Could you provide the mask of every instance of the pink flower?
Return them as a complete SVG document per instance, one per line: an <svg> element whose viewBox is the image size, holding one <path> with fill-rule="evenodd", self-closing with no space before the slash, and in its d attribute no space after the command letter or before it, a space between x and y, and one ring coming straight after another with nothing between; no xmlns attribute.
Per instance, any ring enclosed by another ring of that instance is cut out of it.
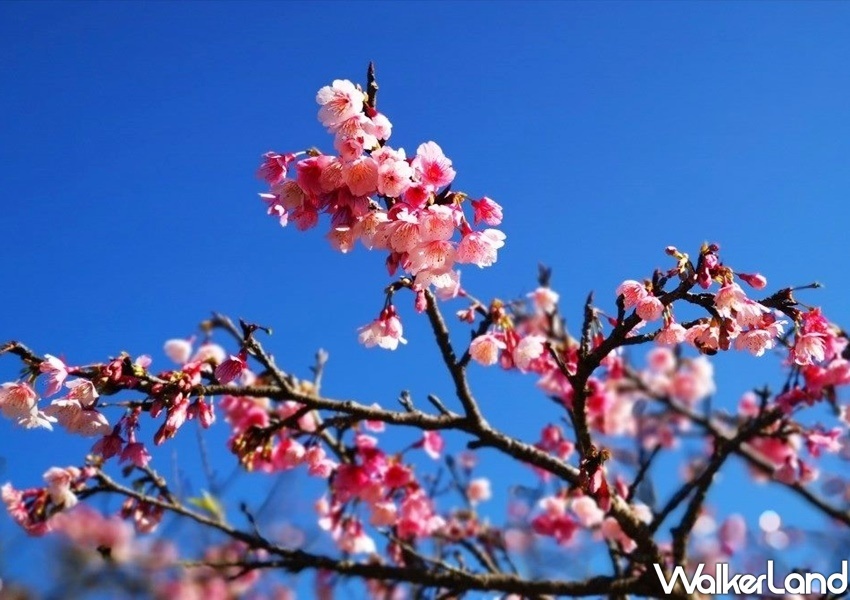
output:
<svg viewBox="0 0 850 600"><path fill-rule="evenodd" d="M247 362L247 351L243 350L237 355L231 355L215 368L215 377L223 386L239 378L248 367Z"/></svg>
<svg viewBox="0 0 850 600"><path fill-rule="evenodd" d="M770 312L767 308L748 298L737 283L728 283L719 289L715 296L715 307L721 316L734 319L743 327L759 324L764 314Z"/></svg>
<svg viewBox="0 0 850 600"><path fill-rule="evenodd" d="M0 409L5 417L12 419L28 419L36 408L38 397L35 391L26 383L4 383L0 388Z"/></svg>
<svg viewBox="0 0 850 600"><path fill-rule="evenodd" d="M120 564L127 563L134 555L135 548L132 529L129 525L116 516L106 518L94 509L84 504L79 504L70 511L57 514L51 520L52 530L66 537L75 547L86 551L93 552L100 548L109 548L110 559Z"/></svg>
<svg viewBox="0 0 850 600"><path fill-rule="evenodd" d="M332 472L337 466L332 460L328 459L325 450L320 446L310 446L305 453L304 460L309 466L308 471L310 475L326 479L330 476Z"/></svg>
<svg viewBox="0 0 850 600"><path fill-rule="evenodd" d="M444 525L444 520L434 513L433 504L422 489L420 489L408 495L402 502L397 527L398 538L405 539L428 536Z"/></svg>
<svg viewBox="0 0 850 600"><path fill-rule="evenodd" d="M261 179L265 180L269 185L273 186L279 183L285 179L287 172L288 164L295 159L295 155L291 154L281 155L275 152L270 151L263 155L264 160L257 172L257 176Z"/></svg>
<svg viewBox="0 0 850 600"><path fill-rule="evenodd" d="M572 501L570 507L572 511L577 517L580 524L584 527L589 528L601 524L605 516L605 511L601 510L593 498L589 496L580 496Z"/></svg>
<svg viewBox="0 0 850 600"><path fill-rule="evenodd" d="M486 478L477 478L470 481L466 490L466 496L473 505L490 499L492 495L490 481Z"/></svg>
<svg viewBox="0 0 850 600"><path fill-rule="evenodd" d="M188 362L192 352L192 340L180 339L171 339L166 342L163 349L167 357L178 365L182 365Z"/></svg>
<svg viewBox="0 0 850 600"><path fill-rule="evenodd" d="M408 252L421 243L421 239L418 218L403 207L397 211L393 211L394 220L391 226L391 231L389 239L389 246L396 252L403 253Z"/></svg>
<svg viewBox="0 0 850 600"><path fill-rule="evenodd" d="M413 169L407 162L403 161L388 161L381 164L378 168L377 190L379 194L389 197L400 197L407 189L411 184L411 178L413 174Z"/></svg>
<svg viewBox="0 0 850 600"><path fill-rule="evenodd" d="M224 361L227 355L225 351L220 345L210 342L202 343L189 361L199 363L207 363L213 365L217 365Z"/></svg>
<svg viewBox="0 0 850 600"><path fill-rule="evenodd" d="M445 241L449 240L453 237L455 230L457 213L454 209L444 205L433 205L419 212L419 231L420 239L425 242L438 240Z"/></svg>
<svg viewBox="0 0 850 600"><path fill-rule="evenodd" d="M362 112L364 95L350 80L334 80L330 86L325 86L318 91L316 101L320 106L318 117L323 125L331 129Z"/></svg>
<svg viewBox="0 0 850 600"><path fill-rule="evenodd" d="M470 356L478 363L485 366L490 366L498 362L500 351L506 348L505 343L492 334L484 334L473 339L469 347Z"/></svg>
<svg viewBox="0 0 850 600"><path fill-rule="evenodd" d="M76 379L66 383L66 387L70 389L69 398L78 401L82 407L87 408L92 407L95 403L99 395L91 381L84 379Z"/></svg>
<svg viewBox="0 0 850 600"><path fill-rule="evenodd" d="M395 489L405 487L413 481L413 476L409 467L399 463L392 463L386 471L384 475L384 484L390 489Z"/></svg>
<svg viewBox="0 0 850 600"><path fill-rule="evenodd" d="M387 140L391 135L392 125L388 118L383 113L375 113L371 118L374 130L373 133L378 140Z"/></svg>
<svg viewBox="0 0 850 600"><path fill-rule="evenodd" d="M415 279L415 285L425 288L433 286L438 297L443 300L456 297L460 291L460 275L459 271L450 269L427 269L417 273Z"/></svg>
<svg viewBox="0 0 850 600"><path fill-rule="evenodd" d="M423 439L418 443L430 457L435 460L439 459L445 443L438 431L425 431L423 434Z"/></svg>
<svg viewBox="0 0 850 600"><path fill-rule="evenodd" d="M619 285L616 291L617 296L623 296L625 308L629 309L635 306L642 299L647 296L648 293L644 285L634 280L626 280Z"/></svg>
<svg viewBox="0 0 850 600"><path fill-rule="evenodd" d="M78 501L77 497L71 490L71 484L82 475L80 470L74 467L64 468L52 467L45 472L43 477L47 485L47 490L53 503L64 508L70 508L76 505Z"/></svg>
<svg viewBox="0 0 850 600"><path fill-rule="evenodd" d="M705 351L717 350L719 347L719 331L718 327L714 326L709 322L706 321L692 326L685 333L685 341L692 343L698 350Z"/></svg>
<svg viewBox="0 0 850 600"><path fill-rule="evenodd" d="M215 421L215 412L213 403L207 403L202 397L189 408L190 417L197 416L202 427L205 429L209 428Z"/></svg>
<svg viewBox="0 0 850 600"><path fill-rule="evenodd" d="M530 335L521 339L511 354L515 365L522 371L527 370L533 361L543 355L545 350L545 337L538 335Z"/></svg>
<svg viewBox="0 0 850 600"><path fill-rule="evenodd" d="M376 527L389 527L396 524L398 517L398 510L394 502L390 500L376 502L371 505L371 511L370 524Z"/></svg>
<svg viewBox="0 0 850 600"><path fill-rule="evenodd" d="M111 433L104 436L93 445L92 452L101 455L106 460L120 453L122 449L124 442L120 435L120 425L114 428Z"/></svg>
<svg viewBox="0 0 850 600"><path fill-rule="evenodd" d="M49 396L56 394L61 388L68 375L68 368L62 360L49 354L45 354L45 360L39 364L39 371L46 375L48 385L44 395Z"/></svg>
<svg viewBox="0 0 850 600"><path fill-rule="evenodd" d="M647 360L650 370L656 373L671 373L676 367L677 362L674 353L667 348L658 347L651 350L647 353Z"/></svg>
<svg viewBox="0 0 850 600"><path fill-rule="evenodd" d="M539 504L542 512L533 519L531 523L533 531L539 535L551 537L560 545L566 545L572 540L578 528L577 523L566 513L566 502L562 497L550 496L540 500Z"/></svg>
<svg viewBox="0 0 850 600"><path fill-rule="evenodd" d="M344 520L342 526L335 530L334 534L338 547L344 552L352 554L373 554L377 551L374 541L365 532L362 523L355 518L351 517Z"/></svg>
<svg viewBox="0 0 850 600"><path fill-rule="evenodd" d="M635 308L635 311L638 316L645 321L653 321L661 318L665 308L663 303L654 295L647 294L637 301Z"/></svg>
<svg viewBox="0 0 850 600"><path fill-rule="evenodd" d="M349 228L337 228L331 230L326 236L332 247L343 254L350 252L354 247L356 240L354 237L354 231Z"/></svg>
<svg viewBox="0 0 850 600"><path fill-rule="evenodd" d="M70 433L76 434L86 437L91 437L107 435L111 429L106 417L96 410L84 408L78 400L69 398L55 400L44 410L45 414L56 419L60 425Z"/></svg>
<svg viewBox="0 0 850 600"><path fill-rule="evenodd" d="M445 157L441 148L433 140L420 145L417 149L417 154L412 163L420 182L435 189L443 187L452 182L455 177L455 171L452 167L452 161Z"/></svg>
<svg viewBox="0 0 850 600"><path fill-rule="evenodd" d="M52 530L51 522L47 519L43 511L32 510L32 504L28 507L25 495L31 498L35 490L20 491L15 489L8 483L0 487L0 496L11 518L31 536L41 536ZM42 505L46 500L46 492L38 489L38 497L35 503Z"/></svg>
<svg viewBox="0 0 850 600"><path fill-rule="evenodd" d="M305 459L306 451L303 445L299 442L290 438L285 438L281 440L274 453L273 460L276 468L283 470L287 470L295 467L301 464Z"/></svg>
<svg viewBox="0 0 850 600"><path fill-rule="evenodd" d="M670 393L677 400L689 405L693 405L715 392L715 386L713 378L713 365L703 356L684 362L678 372L673 376Z"/></svg>
<svg viewBox="0 0 850 600"><path fill-rule="evenodd" d="M783 327L783 322L776 322L771 327L763 329L751 329L740 334L735 340L735 348L740 350L745 349L755 356L762 356L766 350L774 348L776 344L777 337L782 335Z"/></svg>
<svg viewBox="0 0 850 600"><path fill-rule="evenodd" d="M393 350L397 349L399 343L406 344L406 340L402 337L403 331L402 325L400 320L397 316L394 306L391 305L382 311L378 319L360 329L358 338L360 343L368 347L372 347L377 346L386 349Z"/></svg>
<svg viewBox="0 0 850 600"><path fill-rule="evenodd" d="M656 342L661 345L676 345L682 343L685 339L686 331L684 327L678 323L674 322L669 322L659 331L655 338Z"/></svg>
<svg viewBox="0 0 850 600"><path fill-rule="evenodd" d="M550 288L541 286L526 296L531 298L536 310L545 314L552 314L556 309L559 298L559 294L554 291Z"/></svg>
<svg viewBox="0 0 850 600"><path fill-rule="evenodd" d="M807 449L812 456L817 458L821 455L821 451L824 450L829 453L835 453L841 450L842 445L840 439L842 432L840 428L834 428L828 432L821 429L815 429L805 434L805 441Z"/></svg>
<svg viewBox="0 0 850 600"><path fill-rule="evenodd" d="M826 350L825 336L818 333L808 333L801 335L797 335L792 352L794 362L798 365L806 365L824 361Z"/></svg>
<svg viewBox="0 0 850 600"><path fill-rule="evenodd" d="M491 199L487 197L480 198L482 199L472 201L474 222L476 224L483 222L490 226L497 226L502 222L503 216L503 211L501 206Z"/></svg>
<svg viewBox="0 0 850 600"><path fill-rule="evenodd" d="M458 246L457 253L457 260L461 263L470 263L482 267L490 266L496 262L497 258L497 250L504 246L505 234L498 230L492 229L487 229L481 232L475 231L469 233L463 237Z"/></svg>
<svg viewBox="0 0 850 600"><path fill-rule="evenodd" d="M357 196L366 196L375 192L377 189L379 181L379 171L377 162L371 157L365 155L343 165L342 172L343 178L351 193Z"/></svg>
<svg viewBox="0 0 850 600"><path fill-rule="evenodd" d="M121 453L120 460L121 463L129 462L138 467L142 468L148 465L151 459L151 455L147 450L143 443L137 442L128 443Z"/></svg>
<svg viewBox="0 0 850 600"><path fill-rule="evenodd" d="M451 268L454 263L456 255L454 247L451 242L447 241L436 240L421 244L410 251L409 256L409 260L405 267L409 272L415 274L424 270L441 270Z"/></svg>

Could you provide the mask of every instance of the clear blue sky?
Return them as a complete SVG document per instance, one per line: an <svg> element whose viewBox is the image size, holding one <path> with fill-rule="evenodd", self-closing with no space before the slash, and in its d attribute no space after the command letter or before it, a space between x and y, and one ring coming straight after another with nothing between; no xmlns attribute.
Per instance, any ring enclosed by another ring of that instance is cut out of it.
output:
<svg viewBox="0 0 850 600"><path fill-rule="evenodd" d="M39 352L63 353L75 364L121 352L152 353L163 368L162 341L191 334L212 309L274 326L273 347L282 364L303 376L318 346L331 352L326 392L392 405L400 389L449 395L449 386L430 375L438 356L409 303L401 306L410 344L395 354L364 350L356 344L355 329L378 313L386 280L381 257L361 250L345 257L330 250L318 231L282 230L265 215L254 175L261 152L333 147L315 117L314 91L336 77L362 81L367 61L376 60L381 88L379 104L395 125L392 143L410 149L433 138L455 162L458 189L493 197L505 207L507 243L494 269L464 272L464 283L480 297L513 297L532 288L538 260L553 266L567 319L575 320L590 288L612 304L615 285L625 278L641 278L666 262L662 250L669 243L694 253L703 240L718 241L734 268L762 271L773 285L823 281L828 287L806 297L841 322L850 322L846 203L850 186L850 6L839 3L448 3L0 3L0 180L3 185L0 338L24 340ZM479 371L472 376L487 416L532 439L544 420L556 418L528 379ZM3 479L32 485L49 465L79 462L88 444L69 444L61 433L21 432L2 422ZM775 364L740 356L740 361L719 361L722 404L779 372ZM17 365L7 358L0 363L2 380L14 378ZM731 502L727 508L755 514L765 507ZM4 555L4 569L20 574L23 567ZM195 452L193 433L174 447ZM1 539L15 535L4 517Z"/></svg>

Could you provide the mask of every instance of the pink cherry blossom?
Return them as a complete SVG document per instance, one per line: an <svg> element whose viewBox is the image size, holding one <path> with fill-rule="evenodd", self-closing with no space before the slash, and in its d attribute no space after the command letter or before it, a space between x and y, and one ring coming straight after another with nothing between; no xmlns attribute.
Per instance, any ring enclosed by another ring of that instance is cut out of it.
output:
<svg viewBox="0 0 850 600"><path fill-rule="evenodd" d="M44 410L45 414L56 419L59 425L65 428L68 432L86 437L91 437L107 435L111 429L106 417L97 410L84 408L78 400L69 398L55 400Z"/></svg>
<svg viewBox="0 0 850 600"><path fill-rule="evenodd" d="M589 496L581 496L572 500L570 504L570 509L576 516L579 522L583 527L590 528L601 524L605 516L605 512L600 508L594 499Z"/></svg>
<svg viewBox="0 0 850 600"><path fill-rule="evenodd" d="M244 350L237 355L231 355L217 366L215 370L215 376L219 383L225 385L239 378L248 367L247 362L247 352Z"/></svg>
<svg viewBox="0 0 850 600"><path fill-rule="evenodd" d="M70 399L77 400L83 408L88 408L93 406L96 402L99 395L94 385L90 380L84 379L75 379L66 383L66 387L71 390L68 396Z"/></svg>
<svg viewBox="0 0 850 600"><path fill-rule="evenodd" d="M172 339L165 342L163 349L167 357L178 365L182 365L188 362L192 354L192 340L180 339Z"/></svg>
<svg viewBox="0 0 850 600"><path fill-rule="evenodd" d="M477 478L470 481L466 490L466 496L472 504L475 504L489 500L492 496L490 480L486 478Z"/></svg>
<svg viewBox="0 0 850 600"><path fill-rule="evenodd" d="M343 165L342 175L345 182L352 194L356 196L365 196L373 193L377 190L379 181L379 171L377 162L371 157L367 156L363 156Z"/></svg>
<svg viewBox="0 0 850 600"><path fill-rule="evenodd" d="M495 263L497 259L497 250L504 246L504 239L507 237L501 231L493 229L487 229L483 231L472 231L463 237L458 246L457 253L457 260L461 263L471 263L483 268L491 265Z"/></svg>
<svg viewBox="0 0 850 600"><path fill-rule="evenodd" d="M101 439L96 442L92 448L93 453L101 455L104 459L108 459L120 453L124 444L124 440L120 435L120 425L114 428L111 433L104 435Z"/></svg>
<svg viewBox="0 0 850 600"><path fill-rule="evenodd" d="M438 240L447 241L451 239L455 231L456 225L456 217L457 213L451 207L442 205L434 205L426 208L418 213L418 220L420 240L426 242Z"/></svg>
<svg viewBox="0 0 850 600"><path fill-rule="evenodd" d="M324 126L332 128L355 116L363 110L364 95L350 80L334 80L330 86L325 86L318 91L316 101L320 106L318 117Z"/></svg>
<svg viewBox="0 0 850 600"><path fill-rule="evenodd" d="M624 305L627 310L637 305L639 301L646 297L648 293L644 285L634 280L627 280L622 282L616 291L617 296L624 296Z"/></svg>
<svg viewBox="0 0 850 600"><path fill-rule="evenodd" d="M638 316L645 321L652 321L660 319L664 311L664 304L654 295L647 294L638 300L635 306L635 311Z"/></svg>
<svg viewBox="0 0 850 600"><path fill-rule="evenodd" d="M452 161L445 157L441 148L435 142L431 141L422 144L417 148L417 152L412 164L421 182L425 185L435 189L444 187L453 181L456 173L452 166Z"/></svg>
<svg viewBox="0 0 850 600"><path fill-rule="evenodd" d="M819 333L806 333L808 334L798 335L796 338L792 353L794 362L799 365L805 365L820 362L824 360L826 353L826 345L825 336Z"/></svg>
<svg viewBox="0 0 850 600"><path fill-rule="evenodd" d="M76 505L78 501L76 496L71 489L71 485L79 478L81 474L80 470L74 467L64 468L52 467L45 472L43 477L47 485L47 490L53 503L64 508L70 508Z"/></svg>
<svg viewBox="0 0 850 600"><path fill-rule="evenodd" d="M377 346L385 349L396 350L399 344L406 344L406 340L402 337L403 331L401 322L397 315L395 309L392 305L382 311L378 319L363 327L359 331L359 342L368 347L372 347Z"/></svg>
<svg viewBox="0 0 850 600"><path fill-rule="evenodd" d="M659 331L654 340L659 344L669 346L679 344L686 340L686 331L684 327L678 323L674 322L669 322Z"/></svg>
<svg viewBox="0 0 850 600"><path fill-rule="evenodd" d="M551 537L559 544L565 545L571 542L578 528L578 524L567 512L567 503L564 498L549 496L540 500L539 505L541 512L531 522L533 531L539 535Z"/></svg>
<svg viewBox="0 0 850 600"><path fill-rule="evenodd" d="M402 539L407 539L428 536L444 525L444 521L440 516L435 514L432 501L428 498L424 491L420 489L410 494L402 501L399 512L399 519L397 525L398 536Z"/></svg>
<svg viewBox="0 0 850 600"><path fill-rule="evenodd" d="M388 527L393 525L397 522L398 516L398 509L396 505L393 501L388 500L377 502L371 505L371 511L370 524L376 527Z"/></svg>
<svg viewBox="0 0 850 600"><path fill-rule="evenodd" d="M439 432L435 431L425 431L423 434L423 438L419 444L430 457L435 460L439 459L444 447L445 443Z"/></svg>
<svg viewBox="0 0 850 600"><path fill-rule="evenodd" d="M227 355L223 348L218 344L211 342L205 342L199 346L195 354L190 357L190 362L197 363L207 363L213 365L217 365L223 362Z"/></svg>
<svg viewBox="0 0 850 600"><path fill-rule="evenodd" d="M556 309L559 298L559 294L550 288L541 286L526 296L531 299L535 309L545 314L552 314Z"/></svg>
<svg viewBox="0 0 850 600"><path fill-rule="evenodd" d="M61 389L62 385L68 376L68 367L62 360L50 354L46 354L44 361L39 364L39 371L46 375L48 385L44 393L45 397L54 395Z"/></svg>
<svg viewBox="0 0 850 600"><path fill-rule="evenodd" d="M527 370L533 361L543 355L545 351L545 337L537 335L531 335L522 338L512 352L512 357L515 365L521 370Z"/></svg>
<svg viewBox="0 0 850 600"><path fill-rule="evenodd" d="M399 197L410 187L413 174L413 168L405 161L402 160L398 161L388 161L383 163L378 167L377 190L379 194L389 197Z"/></svg>
<svg viewBox="0 0 850 600"><path fill-rule="evenodd" d="M148 465L151 459L151 456L143 443L137 442L133 442L126 445L120 456L120 462L123 463L128 462L138 467L143 468Z"/></svg>
<svg viewBox="0 0 850 600"><path fill-rule="evenodd" d="M765 351L775 347L777 339L782 333L782 327L780 323L779 327L775 327L770 329L751 329L740 334L735 340L735 348L741 350L746 350L755 356L762 356Z"/></svg>
<svg viewBox="0 0 850 600"><path fill-rule="evenodd" d="M469 350L471 358L480 364L486 366L491 366L498 362L500 351L506 348L506 344L493 334L484 334L472 340Z"/></svg>
<svg viewBox="0 0 850 600"><path fill-rule="evenodd" d="M0 410L5 417L12 419L20 419L29 418L35 409L39 398L33 388L25 383L4 383L0 388Z"/></svg>
<svg viewBox="0 0 850 600"><path fill-rule="evenodd" d="M377 139L382 140L387 140L391 137L392 125L388 118L382 113L377 113L371 116L374 131L373 132Z"/></svg>
<svg viewBox="0 0 850 600"><path fill-rule="evenodd" d="M474 222L476 224L482 222L490 226L497 226L502 223L503 215L503 209L498 203L487 197L480 198L482 199L472 201Z"/></svg>
<svg viewBox="0 0 850 600"><path fill-rule="evenodd" d="M257 176L266 181L269 185L273 186L284 180L287 174L288 164L295 159L295 155L291 154L281 155L275 152L269 151L262 156L264 160L257 172Z"/></svg>

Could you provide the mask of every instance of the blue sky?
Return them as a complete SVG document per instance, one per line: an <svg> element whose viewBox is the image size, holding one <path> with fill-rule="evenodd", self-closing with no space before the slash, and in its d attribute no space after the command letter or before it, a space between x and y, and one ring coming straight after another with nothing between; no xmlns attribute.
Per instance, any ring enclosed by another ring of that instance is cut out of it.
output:
<svg viewBox="0 0 850 600"><path fill-rule="evenodd" d="M39 352L61 353L77 364L126 351L153 354L164 368L163 340L193 334L195 324L215 310L274 326L273 347L282 365L304 376L318 346L330 351L326 393L393 404L400 390L449 395L449 385L431 375L438 358L421 318L401 301L409 345L396 353L367 352L356 343L355 329L378 314L386 278L379 255L358 250L347 257L331 251L319 231L282 230L264 214L254 173L262 152L333 146L315 117L314 91L337 77L362 81L367 61L376 60L381 88L379 105L395 125L392 143L410 149L433 138L455 162L458 189L493 197L505 207L507 243L495 268L463 272L466 285L479 297L514 297L532 288L538 260L553 267L566 318L574 322L590 288L612 305L615 285L667 264L662 249L670 243L694 253L704 240L720 242L726 261L737 269L763 272L773 286L821 281L828 287L805 296L839 322L850 322L850 279L845 265L850 181L850 37L850 6L838 3L388 3L9 3L0 4L0 95L3 258L0 338L24 340ZM534 393L532 380L478 370L472 376L487 416L531 438L552 415L548 402ZM46 467L82 456L88 444L69 443L61 434L19 431L2 422L3 479L33 485ZM720 403L736 401L740 392L780 374L775 361L719 360ZM0 362L3 380L14 378L17 366L7 358ZM192 454L195 436L188 433L175 447ZM729 509L759 512L724 495ZM456 326L459 344L468 333ZM1 535L12 535L7 519Z"/></svg>

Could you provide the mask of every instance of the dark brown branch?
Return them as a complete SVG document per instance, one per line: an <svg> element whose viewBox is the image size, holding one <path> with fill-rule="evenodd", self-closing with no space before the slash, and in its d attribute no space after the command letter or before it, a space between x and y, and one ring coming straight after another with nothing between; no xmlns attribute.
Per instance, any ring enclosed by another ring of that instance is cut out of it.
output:
<svg viewBox="0 0 850 600"><path fill-rule="evenodd" d="M437 304L436 298L430 290L424 292L426 299L426 312L429 320L444 362L454 382L457 396L461 403L468 419L477 426L484 426L486 422L473 396L465 374L465 365L459 363L451 344L447 326Z"/></svg>

